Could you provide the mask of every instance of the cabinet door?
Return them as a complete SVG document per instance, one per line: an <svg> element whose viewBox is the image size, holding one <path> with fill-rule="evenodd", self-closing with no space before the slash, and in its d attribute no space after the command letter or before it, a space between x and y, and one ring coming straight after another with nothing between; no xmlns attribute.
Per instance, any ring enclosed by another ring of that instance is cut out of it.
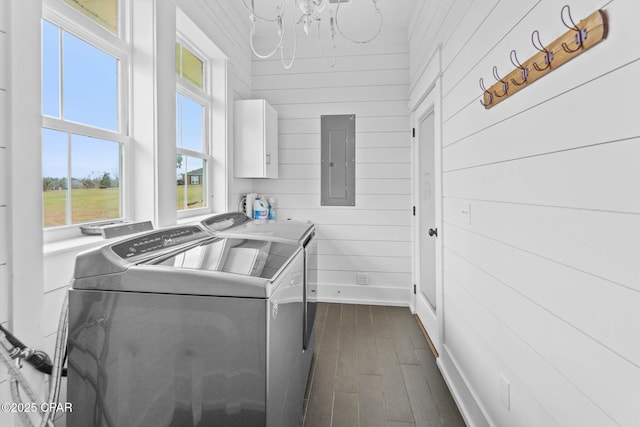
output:
<svg viewBox="0 0 640 427"><path fill-rule="evenodd" d="M278 120L277 111L267 103L265 103L265 168L266 172L265 176L268 178L278 178Z"/></svg>
<svg viewBox="0 0 640 427"><path fill-rule="evenodd" d="M264 100L258 99L256 100L240 100L235 102L235 110L234 127L235 131L234 152L235 176L241 178L278 178L278 136L277 111Z"/></svg>

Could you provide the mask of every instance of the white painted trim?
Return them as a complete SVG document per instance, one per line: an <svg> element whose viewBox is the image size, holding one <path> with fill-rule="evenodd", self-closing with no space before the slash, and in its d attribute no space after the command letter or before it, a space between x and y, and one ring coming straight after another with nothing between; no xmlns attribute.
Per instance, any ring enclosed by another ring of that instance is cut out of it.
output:
<svg viewBox="0 0 640 427"><path fill-rule="evenodd" d="M86 125L79 123L55 118L47 116L42 116L42 127L69 133L115 142L123 144L128 144L131 140L129 136L125 134Z"/></svg>
<svg viewBox="0 0 640 427"><path fill-rule="evenodd" d="M405 288L379 287L364 285L363 286L331 284L318 284L318 301L332 303L357 304L396 306L408 307L410 300L410 291Z"/></svg>
<svg viewBox="0 0 640 427"><path fill-rule="evenodd" d="M206 110L205 131L207 146L203 152L193 155L184 149L177 149L178 152L188 155L205 159L208 164L208 171L206 180L208 201L205 208L194 210L183 210L177 212L177 219L185 219L205 213L227 211L229 206L227 200L230 172L229 167L230 163L227 157L228 131L230 121L229 104L233 107L229 93L232 93L227 76L228 58L222 51L180 7L176 7L176 39L185 46L205 61L204 91L200 93L189 84L185 84L181 78L177 76L177 91L205 102Z"/></svg>
<svg viewBox="0 0 640 427"><path fill-rule="evenodd" d="M154 88L155 98L155 141L156 155L155 159L156 175L155 189L157 205L157 220L155 225L160 227L174 225L177 219L177 211L176 206L177 192L175 168L176 162L176 144L175 140L176 130L175 100L176 96L175 52L177 7L171 2L153 2L155 11L152 40L154 47L154 59L153 70L156 79Z"/></svg>
<svg viewBox="0 0 640 427"><path fill-rule="evenodd" d="M438 105L440 83L438 78L434 85L434 89L425 98L413 115L414 126L418 131L416 135L417 141L414 145L413 166L414 173L413 192L413 205L419 206L418 196L421 192L419 177L421 173L419 168L421 143L420 145L419 124L429 114L434 114L434 156L435 218L435 227L439 230L439 234L435 241L435 255L436 307L435 311L420 291L414 295L416 312L423 323L432 340L437 351L441 351L441 346L444 339L444 333L443 326L444 322L443 275L443 237L442 232L443 228L442 217L443 206L442 195L442 160L441 137L441 114ZM415 282L419 287L422 282L421 261L423 239L429 238L421 234L422 227L421 220L421 214L419 210L413 220L413 244L414 248L413 267Z"/></svg>
<svg viewBox="0 0 640 427"><path fill-rule="evenodd" d="M442 44L438 44L437 48L429 59L426 65L415 82L415 83L410 86L409 108L412 113L420 106L424 99L432 90L436 80L442 77Z"/></svg>
<svg viewBox="0 0 640 427"><path fill-rule="evenodd" d="M496 426L486 416L487 412L483 407L474 391L468 388L469 383L463 372L459 369L459 365L447 348L446 344L444 344L436 362L465 422L468 427L485 427Z"/></svg>
<svg viewBox="0 0 640 427"><path fill-rule="evenodd" d="M9 76L7 92L8 98L8 153L7 163L9 176L21 178L9 180L7 207L8 223L5 238L7 242L9 283L9 325L14 333L33 348L41 348L43 341L42 331L43 293L44 273L43 268L42 203L41 142L41 23L42 7L40 2L12 0L8 8L9 36L7 69ZM27 380L40 391L44 377L32 370L26 370ZM24 161L31 158L37 161Z"/></svg>
<svg viewBox="0 0 640 427"><path fill-rule="evenodd" d="M64 32L71 34L116 59L118 63L117 94L117 130L113 131L58 118L42 115L41 128L48 128L67 133L86 136L119 143L121 148L120 161L120 190L121 216L112 220L127 219L131 217L131 180L129 175L132 167L129 163L131 158L130 116L131 108L131 47L126 40L130 30L122 27L131 16L129 0L119 0L119 6L124 13L119 13L120 26L122 37L114 34L72 7L59 1L43 0L42 19L47 20ZM67 223L61 226L43 228L43 242L48 243L77 237L80 233L79 227L81 223L71 223L71 211L68 206ZM100 221L89 221L86 223L94 223ZM66 202L71 205L71 198ZM63 106L64 99L60 98Z"/></svg>
<svg viewBox="0 0 640 427"><path fill-rule="evenodd" d="M417 134L412 149L412 206L419 206L418 194L420 193L419 182L419 163L420 159L419 126L421 119L433 112L434 116L434 167L435 189L435 225L439 232L436 242L436 261L435 265L436 287L436 310L434 311L420 292L412 295L411 307L418 315L430 336L435 347L439 353L445 338L444 333L443 250L443 190L442 167L442 111L441 104L442 94L441 73L433 74L433 81L424 84L427 92L418 94L411 99L420 100L419 104L412 106L411 123ZM421 247L420 232L420 211L412 219L412 277L415 284L419 285L421 279L420 262ZM432 58L440 58L440 46ZM439 61L435 64L437 69L440 69Z"/></svg>
<svg viewBox="0 0 640 427"><path fill-rule="evenodd" d="M127 41L128 39L128 28L120 28L122 36L116 35L73 7L58 0L44 0L42 15L43 19L51 20L55 24L63 27L66 31L103 50L113 56L131 56L131 48ZM130 13L128 2L120 1L120 10L126 10L126 14L120 13L118 25L123 25L123 21L129 19Z"/></svg>

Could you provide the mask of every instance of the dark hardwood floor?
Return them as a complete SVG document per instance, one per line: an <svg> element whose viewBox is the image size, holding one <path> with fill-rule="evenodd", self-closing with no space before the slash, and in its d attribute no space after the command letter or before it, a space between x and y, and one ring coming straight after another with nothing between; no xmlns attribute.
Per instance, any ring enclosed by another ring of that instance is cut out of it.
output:
<svg viewBox="0 0 640 427"><path fill-rule="evenodd" d="M464 422L436 365L435 359L415 319L407 308L360 305L330 304L319 304L315 325L316 331L315 354L305 402L305 427L465 427Z"/></svg>

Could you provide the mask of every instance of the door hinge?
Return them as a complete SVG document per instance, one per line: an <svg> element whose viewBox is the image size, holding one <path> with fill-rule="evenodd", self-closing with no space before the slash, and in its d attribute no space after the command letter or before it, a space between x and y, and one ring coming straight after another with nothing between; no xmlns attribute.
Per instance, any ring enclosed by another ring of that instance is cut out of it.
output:
<svg viewBox="0 0 640 427"><path fill-rule="evenodd" d="M417 207L413 206L413 211L412 209L413 213L413 216L417 215L416 214L416 208Z"/></svg>
<svg viewBox="0 0 640 427"><path fill-rule="evenodd" d="M416 294L417 292L417 287L415 283L413 286L413 293Z"/></svg>
<svg viewBox="0 0 640 427"><path fill-rule="evenodd" d="M415 128L412 128L412 136L414 139L416 135L416 131Z"/></svg>

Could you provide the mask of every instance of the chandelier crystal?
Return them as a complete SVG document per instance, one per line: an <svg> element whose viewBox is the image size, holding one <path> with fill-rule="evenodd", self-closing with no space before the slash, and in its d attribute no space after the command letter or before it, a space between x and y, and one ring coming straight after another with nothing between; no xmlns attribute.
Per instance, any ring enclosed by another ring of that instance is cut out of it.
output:
<svg viewBox="0 0 640 427"><path fill-rule="evenodd" d="M375 12L379 20L377 29L372 37L362 40L355 40L344 34L339 23L340 3L345 3L349 0L291 0L293 4L293 10L291 14L291 26L285 25L286 0L282 0L280 5L276 7L274 18L269 18L258 15L255 11L255 0L251 0L251 5L247 4L247 0L241 0L249 12L249 18L253 24L250 34L250 45L253 52L258 58L265 59L272 56L279 50L281 61L285 69L290 69L295 61L297 42L296 25L302 25L304 31L307 36L313 23L317 24L317 35L320 52L328 66L333 67L336 61L336 51L335 36L336 32L349 42L362 44L371 42L379 35L382 29L382 16L376 0L371 0ZM274 49L266 53L259 53L254 46L254 39L256 31L256 25L257 21L274 24L279 39ZM336 4L335 11L329 6L328 17L325 17L325 22L328 22L328 32L332 46L332 57L329 61L322 48L320 33L323 20L322 13L331 2ZM285 37L288 33L287 28L293 31L293 48L291 57L289 61L285 60L284 49L284 43Z"/></svg>

